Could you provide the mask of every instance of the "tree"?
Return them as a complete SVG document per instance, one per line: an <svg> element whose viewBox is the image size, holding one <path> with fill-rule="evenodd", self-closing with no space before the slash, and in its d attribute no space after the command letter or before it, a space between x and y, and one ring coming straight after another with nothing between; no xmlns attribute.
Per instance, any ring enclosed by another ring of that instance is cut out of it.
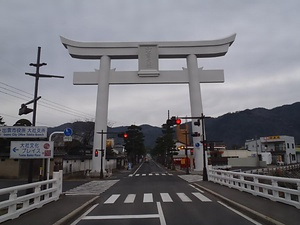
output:
<svg viewBox="0 0 300 225"><path fill-rule="evenodd" d="M140 157L144 155L146 151L145 149L144 142L144 136L141 130L142 130L142 128L135 125L131 125L127 130L128 137L124 139L125 144L125 148L127 152L127 156L130 163L131 162L134 164L136 164L140 158Z"/></svg>
<svg viewBox="0 0 300 225"><path fill-rule="evenodd" d="M163 131L162 129L163 134L164 135L158 138L157 138L155 147L154 148L152 152L152 155L156 156L161 164L168 164L168 166L169 166L172 160L172 155L171 157L170 151L175 148L175 143L173 139L173 135L174 131L173 130L169 125L164 124L162 125ZM165 157L168 156L167 158Z"/></svg>

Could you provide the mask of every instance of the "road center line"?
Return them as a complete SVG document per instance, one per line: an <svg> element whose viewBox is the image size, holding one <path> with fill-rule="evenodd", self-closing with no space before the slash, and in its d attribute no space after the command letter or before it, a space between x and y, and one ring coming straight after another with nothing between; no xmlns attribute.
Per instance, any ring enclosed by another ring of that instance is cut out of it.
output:
<svg viewBox="0 0 300 225"><path fill-rule="evenodd" d="M158 214L159 214L160 224L162 225L166 225L166 223L165 219L161 205L161 203L159 202L157 202Z"/></svg>

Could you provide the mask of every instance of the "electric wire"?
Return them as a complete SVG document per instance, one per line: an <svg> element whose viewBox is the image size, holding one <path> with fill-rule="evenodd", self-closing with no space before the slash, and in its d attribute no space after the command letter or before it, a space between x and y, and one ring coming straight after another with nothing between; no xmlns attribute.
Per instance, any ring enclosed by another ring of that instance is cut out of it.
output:
<svg viewBox="0 0 300 225"><path fill-rule="evenodd" d="M40 101L38 105L41 106L66 114L79 117L85 119L92 119L95 117L88 114L82 112L78 110L73 109L69 107L67 107L53 101L44 99L40 99L44 101ZM28 101L32 100L30 98L31 94L27 92L4 83L0 81L0 83L6 86L22 92L22 94L10 89L3 87L0 86L4 91L0 90L1 93L8 95L12 97L27 101ZM29 95L29 96L24 98L24 94ZM12 92L13 93L8 93L8 92Z"/></svg>

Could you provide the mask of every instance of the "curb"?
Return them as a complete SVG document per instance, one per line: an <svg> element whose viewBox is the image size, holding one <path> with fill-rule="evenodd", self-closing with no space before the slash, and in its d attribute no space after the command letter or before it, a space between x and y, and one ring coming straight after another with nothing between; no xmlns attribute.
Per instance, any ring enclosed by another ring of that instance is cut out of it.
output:
<svg viewBox="0 0 300 225"><path fill-rule="evenodd" d="M83 211L91 205L92 205L94 201L96 201L99 197L100 196L96 196L85 203L79 207L74 210L70 213L59 220L55 223L52 225L61 225L68 224L73 220L79 216L82 212Z"/></svg>
<svg viewBox="0 0 300 225"><path fill-rule="evenodd" d="M245 206L231 200L219 194L200 185L196 183L192 183L197 186L201 189L211 194L225 202L232 207L246 214L253 219L254 219L264 224L277 225L284 225L284 224L278 221L260 213Z"/></svg>

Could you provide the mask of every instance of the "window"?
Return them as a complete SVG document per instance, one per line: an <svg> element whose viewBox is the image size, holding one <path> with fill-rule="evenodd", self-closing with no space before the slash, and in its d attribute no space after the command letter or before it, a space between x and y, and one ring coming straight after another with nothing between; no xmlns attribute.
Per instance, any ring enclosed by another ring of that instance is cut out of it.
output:
<svg viewBox="0 0 300 225"><path fill-rule="evenodd" d="M289 143L286 143L288 150L289 148Z"/></svg>

